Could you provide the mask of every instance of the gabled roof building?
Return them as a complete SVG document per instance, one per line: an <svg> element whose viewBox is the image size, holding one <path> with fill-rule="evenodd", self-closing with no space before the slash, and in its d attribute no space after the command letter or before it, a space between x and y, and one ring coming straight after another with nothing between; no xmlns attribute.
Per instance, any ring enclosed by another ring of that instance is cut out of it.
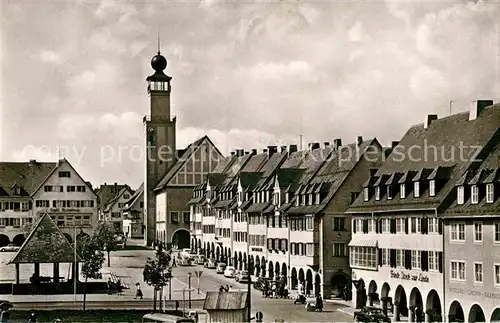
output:
<svg viewBox="0 0 500 323"><path fill-rule="evenodd" d="M352 238L349 247L352 276L356 289L356 307L379 302L385 308L394 308L394 318L398 320L407 316L411 321L416 305L426 313L429 320L447 316L444 283L444 275L448 274L444 260L443 231L443 216L456 196L456 186L467 172L476 167L474 160L488 155L494 141L498 139L500 116L499 105L492 106L493 101L476 101L471 107L471 111L438 119L436 115L428 115L424 123L411 127L377 171L365 183L362 193L346 212L352 216Z"/></svg>

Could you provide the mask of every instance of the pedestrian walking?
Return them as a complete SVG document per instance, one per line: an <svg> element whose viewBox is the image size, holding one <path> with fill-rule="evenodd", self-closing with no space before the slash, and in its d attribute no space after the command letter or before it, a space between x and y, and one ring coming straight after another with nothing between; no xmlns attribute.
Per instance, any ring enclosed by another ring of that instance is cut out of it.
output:
<svg viewBox="0 0 500 323"><path fill-rule="evenodd" d="M111 280L111 277L109 277L107 282L108 294L109 295L113 294L112 293L112 286L113 284Z"/></svg>
<svg viewBox="0 0 500 323"><path fill-rule="evenodd" d="M174 256L173 259L172 267L176 267L176 259Z"/></svg>
<svg viewBox="0 0 500 323"><path fill-rule="evenodd" d="M416 319L416 323L422 323L422 314L423 314L421 309L419 305L417 305L415 311Z"/></svg>
<svg viewBox="0 0 500 323"><path fill-rule="evenodd" d="M122 286L121 281L119 278L117 281L117 293L119 296L123 296L123 290Z"/></svg>
<svg viewBox="0 0 500 323"><path fill-rule="evenodd" d="M143 294L139 283L136 283L136 293L134 297L134 299L141 298L139 299L143 299Z"/></svg>
<svg viewBox="0 0 500 323"><path fill-rule="evenodd" d="M316 305L317 311L321 312L323 308L323 301L321 296L322 295L318 293L317 297L316 298Z"/></svg>

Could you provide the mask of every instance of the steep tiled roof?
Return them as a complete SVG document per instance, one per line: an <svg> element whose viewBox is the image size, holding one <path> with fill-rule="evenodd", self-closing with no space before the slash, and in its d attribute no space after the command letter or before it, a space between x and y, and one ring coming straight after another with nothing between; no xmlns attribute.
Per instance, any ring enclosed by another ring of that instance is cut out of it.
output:
<svg viewBox="0 0 500 323"><path fill-rule="evenodd" d="M368 201L364 201L362 193L347 212L365 212L398 210L402 208L429 209L436 209L441 207L456 184L468 169L475 165L473 158L484 158L487 153L492 150L492 141L498 140L500 119L500 105L497 104L484 109L475 120L469 120L469 112L457 114L432 121L426 129L423 124L415 125L408 130L395 149L377 171L376 176L379 177L384 174L402 173L406 174L398 182L410 183L419 172L430 177L436 168L445 167L440 174L442 184L435 196L429 196L428 192L421 190L420 197L415 197L409 193L404 199L400 199L397 193L390 201L386 198L376 201L373 197ZM481 154L477 155L478 147L482 147Z"/></svg>
<svg viewBox="0 0 500 323"><path fill-rule="evenodd" d="M134 194L134 191L130 189L131 188L127 185L124 186L114 198L111 199L105 206L105 212L109 212L112 208L125 192L130 191Z"/></svg>
<svg viewBox="0 0 500 323"><path fill-rule="evenodd" d="M264 173L260 172L240 172L238 176L241 183L244 189L248 187L250 187L256 185Z"/></svg>
<svg viewBox="0 0 500 323"><path fill-rule="evenodd" d="M276 171L284 162L288 155L287 151L282 153L276 153L271 156L266 163L260 170L263 174L260 180L257 185L261 186L268 182L270 180L272 180L272 176Z"/></svg>
<svg viewBox="0 0 500 323"><path fill-rule="evenodd" d="M184 164L192 155L202 143L206 140L217 153L221 156L223 156L207 135L195 141L188 146L184 151L180 157L172 167L168 171L166 175L164 176L155 189L155 190L159 190L164 188L173 177L177 174Z"/></svg>
<svg viewBox="0 0 500 323"><path fill-rule="evenodd" d="M240 172L255 172L259 171L269 158L267 153L260 153L262 154L252 155L249 161L240 169Z"/></svg>
<svg viewBox="0 0 500 323"><path fill-rule="evenodd" d="M235 178L238 173L246 164L246 163L250 161L253 156L254 158L254 156L250 154L248 155L244 155L236 158L235 162L231 164L231 166L225 171L226 177L224 184L230 184Z"/></svg>
<svg viewBox="0 0 500 323"><path fill-rule="evenodd" d="M13 188L14 184L21 188L21 195L26 196L33 195L39 186L43 184L51 172L57 167L57 163L39 162L34 161L32 162L0 162L0 196L13 195Z"/></svg>
<svg viewBox="0 0 500 323"><path fill-rule="evenodd" d="M135 205L137 201L143 197L144 185L144 183L141 183L141 184L131 197L126 203L128 206L123 210L130 210Z"/></svg>
<svg viewBox="0 0 500 323"><path fill-rule="evenodd" d="M211 311L212 310L241 310L246 308L248 304L248 292L239 292L231 291L229 292L207 292L203 308L205 310Z"/></svg>
<svg viewBox="0 0 500 323"><path fill-rule="evenodd" d="M11 263L69 263L74 262L75 256L73 247L68 241L63 234L52 220L48 214L44 214L35 225L33 230L10 262ZM77 254L77 261L80 261L80 257Z"/></svg>
<svg viewBox="0 0 500 323"><path fill-rule="evenodd" d="M125 184L117 184L116 186L113 184L105 184L100 186L96 193L99 198L99 203L101 208L104 209L112 200L117 198L117 195L125 188L129 186Z"/></svg>

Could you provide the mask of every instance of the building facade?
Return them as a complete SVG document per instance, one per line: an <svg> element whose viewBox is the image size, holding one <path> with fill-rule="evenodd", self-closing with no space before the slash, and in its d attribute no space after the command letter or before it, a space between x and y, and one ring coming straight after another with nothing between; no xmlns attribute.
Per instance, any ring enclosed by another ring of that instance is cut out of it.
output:
<svg viewBox="0 0 500 323"><path fill-rule="evenodd" d="M252 275L277 279L284 277L290 288L295 289L299 282L305 283L308 294L322 293L328 298L334 290L337 295L350 280L350 271L347 253L347 244L350 238L349 223L344 213L351 201L362 190L362 185L370 175L370 168L381 164L383 149L376 140L363 141L361 136L355 144L342 146L341 140L335 139L333 146L328 143L322 149L317 142L310 144L308 151L297 151L297 146L283 147L270 146L261 153L237 150L216 173L210 174L206 183L197 187L190 202L192 214L192 247L204 250L208 257L212 257L241 269L247 269L249 260L255 264ZM371 160L366 158L366 152L372 149ZM196 229L201 227L202 234Z"/></svg>
<svg viewBox="0 0 500 323"><path fill-rule="evenodd" d="M32 160L28 163L1 163L0 175L1 181L1 198L2 208L0 212L0 242L2 246L11 243L21 246L30 230L30 224L44 214L48 213L70 242L74 241L74 237L80 234L90 234L97 223L98 214L97 209L97 197L89 183L84 181L78 173L65 158L56 163L43 163Z"/></svg>
<svg viewBox="0 0 500 323"><path fill-rule="evenodd" d="M127 204L135 192L127 185L123 185L125 186L120 190L118 192L115 197L110 200L105 206L103 212L104 220L112 224L116 232L121 233L123 232L124 211Z"/></svg>
<svg viewBox="0 0 500 323"><path fill-rule="evenodd" d="M500 322L500 146L500 131L498 130L489 143L485 145L479 159L487 156L465 172L455 186L455 192L452 196L453 200L450 206L444 213L444 245L445 254L444 269L445 291L445 304L450 322L462 320L469 322ZM496 112L492 106L481 112L486 114L485 118L500 121L500 106L496 106Z"/></svg>
<svg viewBox="0 0 500 323"><path fill-rule="evenodd" d="M391 153L381 166L365 184L363 192L347 211L352 217L352 239L349 245L353 281L356 288L356 299L357 307L379 302L384 308L393 308L394 319L398 321L404 317L410 321L415 321L414 311L417 306L426 313L426 320L440 320L447 317L446 262L443 256L447 251L443 243L446 239L443 217L455 192L455 186L465 171L474 166L474 160L477 147L488 147L498 130L498 106L486 108L492 101L478 101L471 107L471 111L438 119L436 115L429 115L423 123L410 128L400 142L395 144Z"/></svg>
<svg viewBox="0 0 500 323"><path fill-rule="evenodd" d="M141 185L135 192L130 199L126 202L125 207L122 212L123 222L123 231L126 237L137 239L144 238L145 225L144 224L144 184Z"/></svg>

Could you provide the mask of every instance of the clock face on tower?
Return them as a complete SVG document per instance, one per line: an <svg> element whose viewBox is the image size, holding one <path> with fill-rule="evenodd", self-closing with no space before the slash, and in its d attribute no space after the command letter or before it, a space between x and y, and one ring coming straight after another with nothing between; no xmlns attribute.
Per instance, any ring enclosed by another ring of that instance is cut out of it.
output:
<svg viewBox="0 0 500 323"><path fill-rule="evenodd" d="M147 130L151 133L154 132L154 128L151 127Z"/></svg>

